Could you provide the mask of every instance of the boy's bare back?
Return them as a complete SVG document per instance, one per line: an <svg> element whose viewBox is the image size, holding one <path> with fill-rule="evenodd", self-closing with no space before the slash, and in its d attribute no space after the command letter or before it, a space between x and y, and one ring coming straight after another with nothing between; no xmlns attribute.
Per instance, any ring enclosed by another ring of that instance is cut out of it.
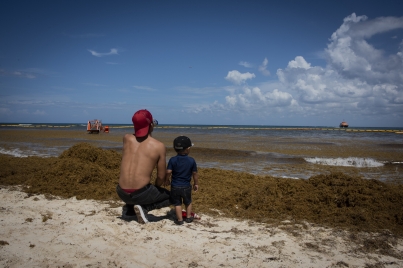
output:
<svg viewBox="0 0 403 268"><path fill-rule="evenodd" d="M155 184L160 187L164 182L166 169L166 149L164 144L148 135L147 137L137 138L132 134L126 134L123 139L123 149L119 183L120 187L124 189L139 189L150 183L152 171L157 165L157 178Z"/></svg>

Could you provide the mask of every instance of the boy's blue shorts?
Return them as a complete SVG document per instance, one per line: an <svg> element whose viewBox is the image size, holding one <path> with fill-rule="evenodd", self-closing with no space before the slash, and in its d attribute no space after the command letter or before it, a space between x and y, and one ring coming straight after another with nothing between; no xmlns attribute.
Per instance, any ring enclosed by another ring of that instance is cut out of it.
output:
<svg viewBox="0 0 403 268"><path fill-rule="evenodd" d="M183 204L187 206L188 205L192 203L191 193L192 187L193 186L187 186L183 187L171 187L170 197L170 201L172 205L176 206L180 206Z"/></svg>

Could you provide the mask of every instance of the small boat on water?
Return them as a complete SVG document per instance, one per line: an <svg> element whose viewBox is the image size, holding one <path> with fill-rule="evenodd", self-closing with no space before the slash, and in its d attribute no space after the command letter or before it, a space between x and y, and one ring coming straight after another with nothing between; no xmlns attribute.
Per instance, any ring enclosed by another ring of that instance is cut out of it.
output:
<svg viewBox="0 0 403 268"><path fill-rule="evenodd" d="M87 123L87 133L92 134L94 133L99 135L100 131L104 131L105 133L109 133L109 126L102 126L102 121L97 119L93 119L95 120L89 120Z"/></svg>
<svg viewBox="0 0 403 268"><path fill-rule="evenodd" d="M348 123L344 121L340 123L339 127L343 128L347 128L348 127Z"/></svg>

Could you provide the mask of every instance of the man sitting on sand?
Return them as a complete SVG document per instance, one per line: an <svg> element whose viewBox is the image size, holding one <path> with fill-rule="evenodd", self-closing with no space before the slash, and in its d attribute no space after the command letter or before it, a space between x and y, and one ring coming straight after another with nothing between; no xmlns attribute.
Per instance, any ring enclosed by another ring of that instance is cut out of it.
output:
<svg viewBox="0 0 403 268"><path fill-rule="evenodd" d="M149 111L144 109L138 111L133 115L132 120L134 126L135 134L126 134L123 139L123 149L120 173L119 183L116 188L117 193L122 200L126 203L127 209L126 215L129 216L136 214L139 223L148 223L147 214L151 210L169 206L171 201L169 201L170 193L167 189L160 187L164 184L166 169L166 150L165 145L151 136L151 134L156 123ZM150 184L152 172L156 165L157 169L157 177L154 185Z"/></svg>

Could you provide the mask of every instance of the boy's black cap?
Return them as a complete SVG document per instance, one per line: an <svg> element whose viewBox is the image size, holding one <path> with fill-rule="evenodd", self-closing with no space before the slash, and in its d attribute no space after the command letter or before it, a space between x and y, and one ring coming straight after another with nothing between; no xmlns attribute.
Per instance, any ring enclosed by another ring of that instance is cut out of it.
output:
<svg viewBox="0 0 403 268"><path fill-rule="evenodd" d="M193 145L188 137L184 136L180 136L176 138L175 139L173 143L174 149L182 150L187 148L193 146Z"/></svg>

